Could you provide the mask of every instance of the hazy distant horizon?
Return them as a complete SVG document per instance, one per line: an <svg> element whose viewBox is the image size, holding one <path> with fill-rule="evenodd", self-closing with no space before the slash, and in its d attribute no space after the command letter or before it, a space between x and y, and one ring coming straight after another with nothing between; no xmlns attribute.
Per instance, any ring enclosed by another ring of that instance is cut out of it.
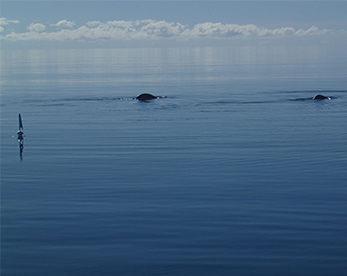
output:
<svg viewBox="0 0 347 276"><path fill-rule="evenodd" d="M216 46L293 45L324 45L343 51L347 35L345 13L347 9L347 2L327 1L320 2L310 1L274 1L270 2L258 1L158 1L71 1L67 2L55 1L1 1L0 33L1 49L62 48L155 47L180 46Z"/></svg>

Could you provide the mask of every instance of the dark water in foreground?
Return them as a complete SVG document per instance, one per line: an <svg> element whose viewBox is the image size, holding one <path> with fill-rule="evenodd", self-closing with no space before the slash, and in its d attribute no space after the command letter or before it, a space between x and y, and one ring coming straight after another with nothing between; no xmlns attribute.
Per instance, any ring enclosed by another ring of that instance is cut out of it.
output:
<svg viewBox="0 0 347 276"><path fill-rule="evenodd" d="M255 49L240 49L236 55L233 49L197 48L165 49L31 51L2 53L1 146L1 275L310 275L345 275L347 268L347 115L346 59L322 59L322 53L308 52L295 59L270 50L254 54ZM22 114L25 134L23 160L19 159L19 146L15 136L18 126L18 113ZM132 98L143 92L147 92L164 97L148 103L138 102ZM332 100L312 101L311 97L319 93L331 96Z"/></svg>

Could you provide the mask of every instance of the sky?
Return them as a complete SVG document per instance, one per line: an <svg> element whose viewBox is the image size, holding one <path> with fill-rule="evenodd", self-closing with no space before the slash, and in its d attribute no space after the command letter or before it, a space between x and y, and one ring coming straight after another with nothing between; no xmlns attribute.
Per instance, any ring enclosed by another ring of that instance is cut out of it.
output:
<svg viewBox="0 0 347 276"><path fill-rule="evenodd" d="M79 0L71 1L56 1L52 0L40 1L12 1L1 0L0 5L0 41L2 49L41 47L87 47L118 47L133 45L200 45L218 45L275 43L306 43L310 44L325 43L345 45L347 41L347 1L83 1Z"/></svg>

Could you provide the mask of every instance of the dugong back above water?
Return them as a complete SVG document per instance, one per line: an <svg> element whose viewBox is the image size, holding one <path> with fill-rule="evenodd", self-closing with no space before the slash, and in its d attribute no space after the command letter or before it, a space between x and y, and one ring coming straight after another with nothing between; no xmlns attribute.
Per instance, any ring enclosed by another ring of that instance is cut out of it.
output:
<svg viewBox="0 0 347 276"><path fill-rule="evenodd" d="M136 97L137 100L142 101L146 101L154 99L155 99L159 98L151 94L147 93L143 93Z"/></svg>
<svg viewBox="0 0 347 276"><path fill-rule="evenodd" d="M322 100L326 99L331 100L331 98L330 97L319 94L317 95L313 98L311 99L316 100Z"/></svg>

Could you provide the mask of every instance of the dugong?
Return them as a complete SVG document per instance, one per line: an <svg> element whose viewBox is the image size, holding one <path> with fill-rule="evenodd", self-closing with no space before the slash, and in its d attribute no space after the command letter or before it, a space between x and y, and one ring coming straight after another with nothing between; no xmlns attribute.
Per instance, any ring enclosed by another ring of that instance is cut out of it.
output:
<svg viewBox="0 0 347 276"><path fill-rule="evenodd" d="M322 100L326 99L331 100L331 98L330 97L319 94L312 98L314 100Z"/></svg>
<svg viewBox="0 0 347 276"><path fill-rule="evenodd" d="M137 100L142 101L146 101L156 99L159 97L154 96L151 94L147 93L143 93L136 97Z"/></svg>

